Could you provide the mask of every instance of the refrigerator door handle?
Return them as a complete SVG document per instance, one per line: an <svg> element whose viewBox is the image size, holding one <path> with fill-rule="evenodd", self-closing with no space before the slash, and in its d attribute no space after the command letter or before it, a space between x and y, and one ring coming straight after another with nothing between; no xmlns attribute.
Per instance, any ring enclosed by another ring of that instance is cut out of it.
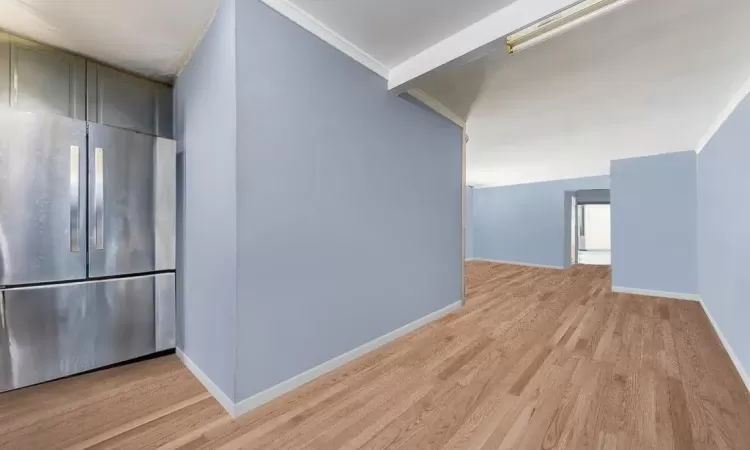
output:
<svg viewBox="0 0 750 450"><path fill-rule="evenodd" d="M80 150L78 146L72 145L70 148L70 233L70 251L75 253L80 251L80 244L79 240L80 228L79 218L80 206L80 193L79 188L80 178Z"/></svg>
<svg viewBox="0 0 750 450"><path fill-rule="evenodd" d="M94 200L95 232L95 250L104 250L104 214L103 210L104 206L104 183L103 179L104 175L103 148L95 148L95 173Z"/></svg>
<svg viewBox="0 0 750 450"><path fill-rule="evenodd" d="M7 327L6 315L5 310L6 307L5 302L5 293L4 291L0 291L0 329L6 329Z"/></svg>

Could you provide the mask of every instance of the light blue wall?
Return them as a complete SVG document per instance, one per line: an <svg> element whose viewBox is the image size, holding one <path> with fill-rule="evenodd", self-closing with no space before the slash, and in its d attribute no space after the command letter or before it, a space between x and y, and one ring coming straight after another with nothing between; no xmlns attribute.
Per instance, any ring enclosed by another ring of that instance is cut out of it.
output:
<svg viewBox="0 0 750 450"><path fill-rule="evenodd" d="M560 267L565 265L566 228L565 211L565 192L589 189L609 189L609 176L592 177L489 188L475 188L473 195L473 211L474 257L493 260Z"/></svg>
<svg viewBox="0 0 750 450"><path fill-rule="evenodd" d="M474 257L474 239L473 226L474 222L473 213L474 208L473 205L473 197L474 187L468 186L466 190L466 217L465 228L466 226L465 237L466 241L465 246L465 257L468 259Z"/></svg>
<svg viewBox="0 0 750 450"><path fill-rule="evenodd" d="M230 397L234 396L236 283L236 83L234 0L224 0L214 21L190 62L177 81L175 88L175 130L179 153L178 193L180 220L178 243L178 346Z"/></svg>
<svg viewBox="0 0 750 450"><path fill-rule="evenodd" d="M750 98L746 97L698 156L698 205L699 281L700 293L706 307L746 370L750 368L750 333L747 328L750 315L750 266L747 259L750 254L750 153Z"/></svg>
<svg viewBox="0 0 750 450"><path fill-rule="evenodd" d="M696 153L692 151L612 161L611 167L612 278L614 287L659 291L683 294L697 294L697 210Z"/></svg>
<svg viewBox="0 0 750 450"><path fill-rule="evenodd" d="M462 130L451 122L387 91L386 81L256 0L237 2L238 126L238 333L237 400L246 398L461 299Z"/></svg>

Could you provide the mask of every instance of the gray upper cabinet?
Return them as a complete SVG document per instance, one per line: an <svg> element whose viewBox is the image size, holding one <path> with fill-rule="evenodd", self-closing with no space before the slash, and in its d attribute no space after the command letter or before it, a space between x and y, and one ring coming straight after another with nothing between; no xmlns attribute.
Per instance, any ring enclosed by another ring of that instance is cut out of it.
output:
<svg viewBox="0 0 750 450"><path fill-rule="evenodd" d="M119 71L54 48L23 39L0 31L0 107L9 107L23 111L49 113L98 123L114 127L133 130L150 135L173 139L172 88L168 85Z"/></svg>
<svg viewBox="0 0 750 450"><path fill-rule="evenodd" d="M156 87L157 91L157 102L156 106L157 112L157 136L174 139L173 130L173 88L170 86L158 84Z"/></svg>
<svg viewBox="0 0 750 450"><path fill-rule="evenodd" d="M9 66L9 103L11 107L19 110L33 112L44 112L82 120L86 120L85 101L85 59L17 37L11 36L9 40Z"/></svg>
<svg viewBox="0 0 750 450"><path fill-rule="evenodd" d="M92 62L88 62L87 74L88 110L88 121L114 127L134 130L151 135L172 138L172 91L171 87L109 68Z"/></svg>

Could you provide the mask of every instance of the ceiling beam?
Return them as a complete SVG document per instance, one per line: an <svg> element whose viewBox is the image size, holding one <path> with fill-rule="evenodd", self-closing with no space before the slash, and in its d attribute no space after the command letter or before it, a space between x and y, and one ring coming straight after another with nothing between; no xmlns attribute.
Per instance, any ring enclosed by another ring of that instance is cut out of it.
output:
<svg viewBox="0 0 750 450"><path fill-rule="evenodd" d="M388 89L400 92L407 91L414 80L442 66L452 62L463 63L476 59L498 48L505 46L505 37L525 26L556 13L581 0L518 0L513 3L417 54L390 70L388 77Z"/></svg>

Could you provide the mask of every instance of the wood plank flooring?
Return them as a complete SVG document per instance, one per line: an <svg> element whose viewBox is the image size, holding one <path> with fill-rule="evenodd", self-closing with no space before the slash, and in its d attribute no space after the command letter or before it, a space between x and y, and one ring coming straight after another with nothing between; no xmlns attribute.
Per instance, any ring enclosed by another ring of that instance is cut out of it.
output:
<svg viewBox="0 0 750 450"><path fill-rule="evenodd" d="M173 355L0 395L0 448L23 449L83 448L130 449L170 448L325 449L676 449L750 449L750 397L698 303L611 293L609 269L605 267L579 267L564 271L475 262L467 266L468 306L238 419L232 420Z"/></svg>

